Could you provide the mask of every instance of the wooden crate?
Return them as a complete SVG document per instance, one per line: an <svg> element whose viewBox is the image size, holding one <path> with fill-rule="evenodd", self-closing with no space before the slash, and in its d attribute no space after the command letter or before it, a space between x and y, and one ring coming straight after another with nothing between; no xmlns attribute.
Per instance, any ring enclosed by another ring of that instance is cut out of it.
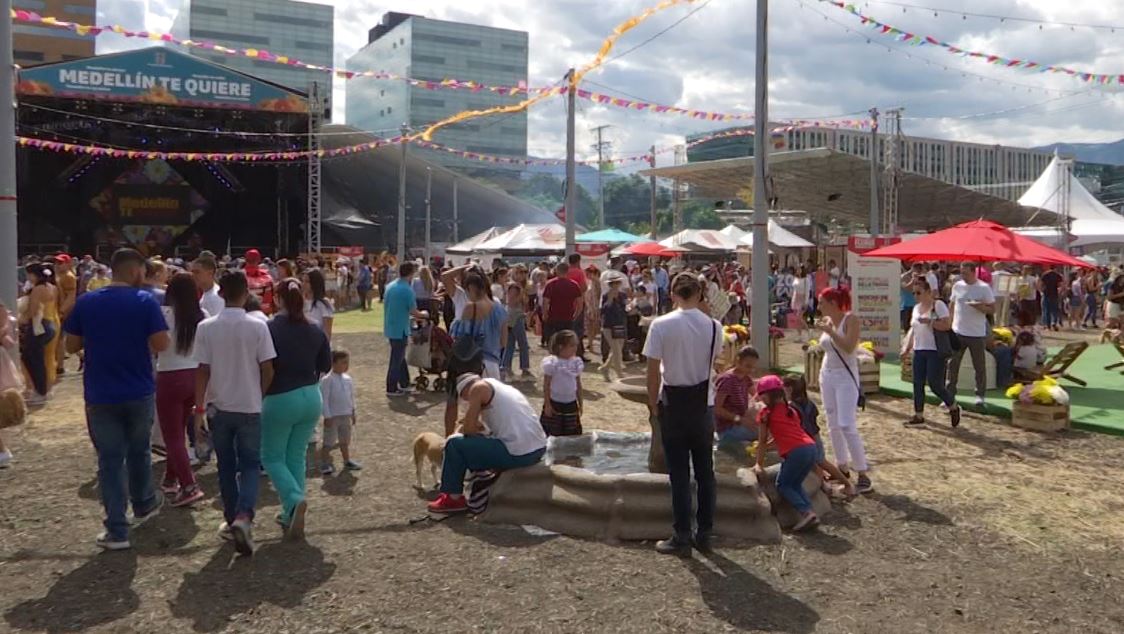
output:
<svg viewBox="0 0 1124 634"><path fill-rule="evenodd" d="M913 377L912 354L907 354L901 358L900 368L901 366L901 377L902 381L908 384L912 384Z"/></svg>
<svg viewBox="0 0 1124 634"><path fill-rule="evenodd" d="M1070 427L1069 405L1052 405L1028 404L1015 400L1012 407L1012 425L1025 429L1042 432L1054 432L1066 430Z"/></svg>
<svg viewBox="0 0 1124 634"><path fill-rule="evenodd" d="M804 356L804 376L806 383L807 389L819 391L819 376L821 367L823 362L824 354L822 349L806 350Z"/></svg>
<svg viewBox="0 0 1124 634"><path fill-rule="evenodd" d="M863 394L876 394L880 392L880 363L877 361L872 361L860 360L859 366L860 374L859 379Z"/></svg>
<svg viewBox="0 0 1124 634"><path fill-rule="evenodd" d="M769 341L769 358L773 368L777 368L781 367L780 363L779 346L779 339L777 338L771 337Z"/></svg>

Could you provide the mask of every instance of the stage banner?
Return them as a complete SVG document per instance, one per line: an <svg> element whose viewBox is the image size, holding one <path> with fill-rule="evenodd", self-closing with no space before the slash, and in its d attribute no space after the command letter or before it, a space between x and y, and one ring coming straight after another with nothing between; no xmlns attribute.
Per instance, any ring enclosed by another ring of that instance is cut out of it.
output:
<svg viewBox="0 0 1124 634"><path fill-rule="evenodd" d="M111 244L129 243L147 255L168 252L176 238L207 211L209 204L188 182L164 160L135 162L99 194L90 200L89 205L100 218L102 228L99 232L99 241Z"/></svg>
<svg viewBox="0 0 1124 634"><path fill-rule="evenodd" d="M18 71L17 91L20 95L125 101L174 106L236 108L288 112L308 112L306 99L282 88L192 56L162 47L158 47L43 65Z"/></svg>
<svg viewBox="0 0 1124 634"><path fill-rule="evenodd" d="M847 274L850 279L854 314L860 319L861 328L860 341L872 341L876 348L891 358L899 357L901 344L900 313L902 263L897 259L864 257L863 253L899 242L900 238L896 236L852 236L848 238L847 259Z"/></svg>

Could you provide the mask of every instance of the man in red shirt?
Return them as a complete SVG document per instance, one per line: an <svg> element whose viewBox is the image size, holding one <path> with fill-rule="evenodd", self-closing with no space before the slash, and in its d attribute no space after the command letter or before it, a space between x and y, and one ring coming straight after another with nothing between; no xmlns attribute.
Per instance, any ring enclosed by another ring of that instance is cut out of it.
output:
<svg viewBox="0 0 1124 634"><path fill-rule="evenodd" d="M576 283L581 291L583 298L588 289L589 283L585 273L582 269L581 264L581 254L574 253L569 255L567 259L569 267L567 277ZM582 358L583 362L590 363L590 360L586 358L584 346L585 328L585 310L593 310L584 306L575 318L573 328L578 336L578 356Z"/></svg>
<svg viewBox="0 0 1124 634"><path fill-rule="evenodd" d="M250 249L245 254L244 272L246 276L249 292L260 300L263 313L270 315L273 311L273 280L267 270L261 266L261 255L257 249Z"/></svg>
<svg viewBox="0 0 1124 634"><path fill-rule="evenodd" d="M543 291L543 298L544 334L548 342L554 333L563 330L575 330L575 322L579 319L584 305L581 287L569 277L570 266L565 262L560 262L555 269L555 277L546 284Z"/></svg>

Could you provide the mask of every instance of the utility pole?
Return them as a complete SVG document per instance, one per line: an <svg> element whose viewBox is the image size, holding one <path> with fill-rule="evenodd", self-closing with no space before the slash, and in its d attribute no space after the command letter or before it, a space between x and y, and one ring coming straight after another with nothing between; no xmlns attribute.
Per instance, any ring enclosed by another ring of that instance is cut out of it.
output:
<svg viewBox="0 0 1124 634"><path fill-rule="evenodd" d="M877 149L878 143L879 111L875 107L869 111L872 121L869 153L870 167L870 195L869 232L873 235L877 235L881 232L879 198L879 181L878 177L879 161Z"/></svg>
<svg viewBox="0 0 1124 634"><path fill-rule="evenodd" d="M12 44L12 26L9 18L12 8L12 0L0 0L2 15L0 22L0 42L5 43L0 48L0 300L13 311L17 304L17 280L16 269L18 261L16 153L14 97L14 62Z"/></svg>
<svg viewBox="0 0 1124 634"><path fill-rule="evenodd" d="M425 203L426 207L425 228L424 262L426 266L430 266L431 262L431 197L432 175L432 169L427 166L426 171L426 196Z"/></svg>
<svg viewBox="0 0 1124 634"><path fill-rule="evenodd" d="M903 138L901 125L903 108L893 108L884 113L889 116L890 128L886 141L884 178L883 183L882 227L883 232L889 235L894 235L898 232L899 210L899 197L901 182L901 170L903 146L902 142Z"/></svg>
<svg viewBox="0 0 1124 634"><path fill-rule="evenodd" d="M658 232L657 227L658 223L657 210L657 185L656 178L653 174L650 179L650 237L655 241ZM652 144L648 159L650 168L655 169L656 165L656 147Z"/></svg>
<svg viewBox="0 0 1124 634"><path fill-rule="evenodd" d="M453 225L452 229L453 241L455 243L459 242L459 226L458 189L459 179L454 176L453 181L453 189L452 194L453 200L452 207Z"/></svg>
<svg viewBox="0 0 1124 634"><path fill-rule="evenodd" d="M600 229L604 229L606 225L605 220L603 181L603 151L612 144L603 141L602 135L604 130L610 127L609 125L600 125L591 130L597 134L597 142L593 147L598 153L598 190L599 196L598 219L598 224Z"/></svg>
<svg viewBox="0 0 1124 634"><path fill-rule="evenodd" d="M564 208L565 214L565 234L566 254L576 253L575 234L575 225L577 201L576 188L575 128L576 106L576 95L575 70L571 67L566 76L568 85L567 98L568 107L567 108L566 187Z"/></svg>
<svg viewBox="0 0 1124 634"><path fill-rule="evenodd" d="M672 217L673 234L677 234L685 229L682 208L682 200L683 188L680 180L677 178L673 180ZM687 162L685 145L680 145L675 147L675 165L680 165Z"/></svg>
<svg viewBox="0 0 1124 634"><path fill-rule="evenodd" d="M406 191L407 157L408 138L409 128L407 124L403 124L401 128L400 148L401 146L399 177L398 206L396 255L400 263L406 260L406 242L405 238L406 222Z"/></svg>
<svg viewBox="0 0 1124 634"><path fill-rule="evenodd" d="M768 251L768 196L767 191L769 126L768 119L768 0L756 0L756 49L755 90L754 183L753 240L751 280L752 288L751 342L763 357L764 367L770 368L779 361L771 358L769 340L769 299L768 276L769 260Z"/></svg>

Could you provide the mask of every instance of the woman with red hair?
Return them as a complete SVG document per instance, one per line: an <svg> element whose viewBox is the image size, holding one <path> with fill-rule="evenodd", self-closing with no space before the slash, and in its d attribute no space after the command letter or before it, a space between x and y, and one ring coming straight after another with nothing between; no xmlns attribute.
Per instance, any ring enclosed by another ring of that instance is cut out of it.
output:
<svg viewBox="0 0 1124 634"><path fill-rule="evenodd" d="M860 397L859 370L856 352L860 335L860 325L850 312L851 302L850 292L845 288L828 287L819 293L819 309L824 318L817 324L822 332L820 344L825 353L820 375L821 393L834 454L841 471L849 475L848 465L858 471L857 491L864 494L873 492L873 486L868 476L868 467L863 440L857 428L857 413Z"/></svg>

